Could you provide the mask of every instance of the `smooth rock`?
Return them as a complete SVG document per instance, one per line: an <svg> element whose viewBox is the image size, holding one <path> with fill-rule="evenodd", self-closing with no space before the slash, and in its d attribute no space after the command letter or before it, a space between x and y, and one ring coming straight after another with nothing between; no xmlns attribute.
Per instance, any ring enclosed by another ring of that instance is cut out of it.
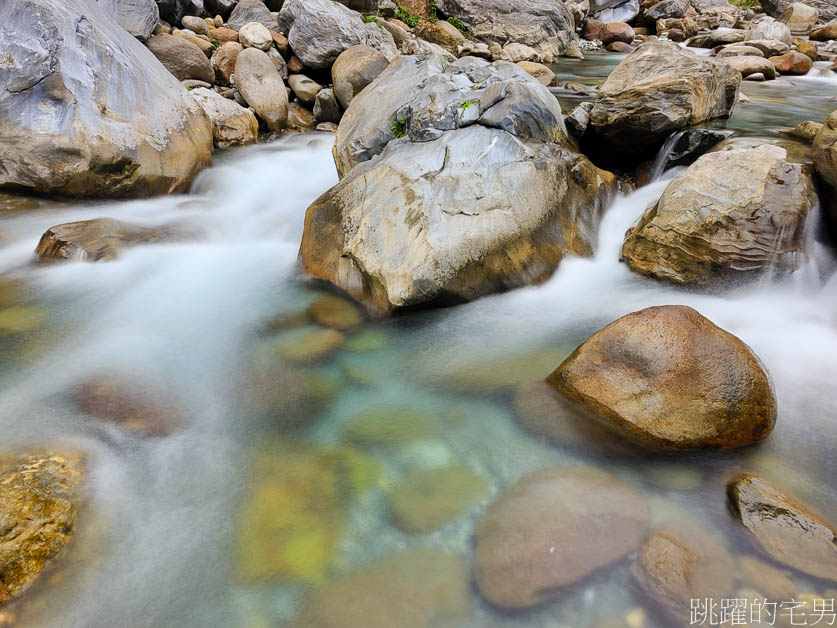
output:
<svg viewBox="0 0 837 628"><path fill-rule="evenodd" d="M148 48L167 70L179 80L196 79L212 83L214 79L214 73L210 63L205 54L197 45L185 38L173 35L159 34L150 38L147 43Z"/></svg>
<svg viewBox="0 0 837 628"><path fill-rule="evenodd" d="M804 121L783 133L809 144L812 144L817 134L824 125L821 123L815 122L808 120L810 121Z"/></svg>
<svg viewBox="0 0 837 628"><path fill-rule="evenodd" d="M539 57L538 52L533 48L524 44L516 43L509 43L504 46L502 57L505 60L515 63L522 61L529 61Z"/></svg>
<svg viewBox="0 0 837 628"><path fill-rule="evenodd" d="M548 67L540 63L529 61L521 61L516 64L541 83L546 86L552 86L557 85L558 81L557 77L553 71Z"/></svg>
<svg viewBox="0 0 837 628"><path fill-rule="evenodd" d="M728 28L719 28L704 34L698 35L690 40L688 44L690 47L713 48L717 46L743 42L748 34L748 30Z"/></svg>
<svg viewBox="0 0 837 628"><path fill-rule="evenodd" d="M317 95L324 87L303 74L295 74L288 77L288 83L297 98L306 105L312 106L315 102Z"/></svg>
<svg viewBox="0 0 837 628"><path fill-rule="evenodd" d="M655 3L644 11L644 16L647 22L654 23L660 19L682 18L691 7L689 0L662 0Z"/></svg>
<svg viewBox="0 0 837 628"><path fill-rule="evenodd" d="M822 42L837 40L837 23L828 23L824 27L813 30L810 35L810 40L815 41L824 41Z"/></svg>
<svg viewBox="0 0 837 628"><path fill-rule="evenodd" d="M629 54L634 51L633 46L620 41L612 42L606 46L606 51L619 54Z"/></svg>
<svg viewBox="0 0 837 628"><path fill-rule="evenodd" d="M312 328L307 328L303 330L291 332L282 335L276 345L276 351L283 360L292 364L306 364L323 360L331 356L343 343L345 339L342 333L332 329Z"/></svg>
<svg viewBox="0 0 837 628"><path fill-rule="evenodd" d="M241 27L239 31L239 42L246 48L256 48L265 52L273 46L273 38L266 26L258 22L250 22Z"/></svg>
<svg viewBox="0 0 837 628"><path fill-rule="evenodd" d="M321 325L342 331L355 329L363 323L364 318L362 313L355 304L341 297L330 295L321 295L315 299L308 309L311 319Z"/></svg>
<svg viewBox="0 0 837 628"><path fill-rule="evenodd" d="M420 38L440 46L452 53L457 55L457 50L460 45L464 44L466 40L463 34L454 26L447 21L439 20L433 22L422 20L415 26L415 33Z"/></svg>
<svg viewBox="0 0 837 628"><path fill-rule="evenodd" d="M255 48L246 48L238 54L235 65L235 83L247 104L252 107L270 130L275 131L281 130L287 121L289 105L287 91L281 76L266 53Z"/></svg>
<svg viewBox="0 0 837 628"><path fill-rule="evenodd" d="M743 446L766 438L775 426L777 407L771 382L759 360L743 342L687 306L657 306L623 316L590 337L547 378L547 382L576 406L581 417L600 421L615 432L646 446L668 449Z"/></svg>
<svg viewBox="0 0 837 628"><path fill-rule="evenodd" d="M812 60L806 55L796 51L791 51L782 55L771 57L769 60L780 74L791 75L803 75L808 73L813 66Z"/></svg>
<svg viewBox="0 0 837 628"><path fill-rule="evenodd" d="M819 54L819 50L816 42L806 40L801 42L797 46L797 50L798 52L807 56L813 61L817 61Z"/></svg>
<svg viewBox="0 0 837 628"><path fill-rule="evenodd" d="M732 45L726 46L715 55L720 59L723 58L747 56L764 57L764 53L760 49L753 46L738 44L734 44Z"/></svg>
<svg viewBox="0 0 837 628"><path fill-rule="evenodd" d="M751 39L746 41L745 45L757 48L762 51L763 55L767 58L783 54L789 50L789 45L781 41L770 39Z"/></svg>
<svg viewBox="0 0 837 628"><path fill-rule="evenodd" d="M287 124L288 128L295 129L303 131L315 128L317 121L312 111L304 107L298 102L291 102L288 109Z"/></svg>
<svg viewBox="0 0 837 628"><path fill-rule="evenodd" d="M277 49L271 47L266 52L271 61L283 80L287 80L289 74L287 65L284 59Z"/></svg>
<svg viewBox="0 0 837 628"><path fill-rule="evenodd" d="M353 98L387 68L389 62L383 54L374 48L368 46L358 45L346 49L336 59L331 69L334 94L343 109L347 109Z"/></svg>
<svg viewBox="0 0 837 628"><path fill-rule="evenodd" d="M210 58L215 50L215 46L209 41L201 37L177 30L173 33L175 36L184 38L199 48L207 58ZM208 83L205 80L200 82ZM194 79L186 79L189 80L196 80Z"/></svg>
<svg viewBox="0 0 837 628"><path fill-rule="evenodd" d="M606 22L620 21L627 22L633 20L638 14L640 10L640 0L590 0L590 8L589 17Z"/></svg>
<svg viewBox="0 0 837 628"><path fill-rule="evenodd" d="M239 0L229 17L227 23L228 28L239 32L244 26L250 23L256 22L261 24L270 30L279 31L283 30L278 27L277 19L270 11L261 0Z"/></svg>
<svg viewBox="0 0 837 628"><path fill-rule="evenodd" d="M253 112L239 105L234 101L224 98L210 89L200 88L191 91L191 95L196 98L204 111L212 122L213 135L216 147L221 148L227 148L235 146L243 146L255 143L258 137L258 122Z"/></svg>
<svg viewBox="0 0 837 628"><path fill-rule="evenodd" d="M634 31L628 24L620 22L613 22L603 26L599 34L599 38L605 46L616 41L630 44L633 42L635 35Z"/></svg>
<svg viewBox="0 0 837 628"><path fill-rule="evenodd" d="M399 447L436 434L437 430L435 423L429 416L411 407L386 404L381 404L370 407L347 421L344 425L344 434L347 441L362 447L379 446Z"/></svg>
<svg viewBox="0 0 837 628"><path fill-rule="evenodd" d="M790 30L792 35L804 35L809 33L819 18L819 11L815 8L801 2L795 2L785 7L782 12L779 20L787 25Z"/></svg>
<svg viewBox="0 0 837 628"><path fill-rule="evenodd" d="M637 224L626 233L622 256L633 272L679 283L707 283L717 279L757 277L766 271L789 271L798 268L805 254L805 222L817 199L812 172L808 166L789 162L785 148L769 144L741 148L732 140L705 154L669 184L658 202L644 213Z"/></svg>
<svg viewBox="0 0 837 628"><path fill-rule="evenodd" d="M121 26L130 34L142 41L147 40L153 32L160 18L158 6L154 0L98 0L101 7Z"/></svg>
<svg viewBox="0 0 837 628"><path fill-rule="evenodd" d="M819 11L820 20L827 23L837 19L837 7L832 0L805 0L804 4ZM767 14L775 18L779 19L784 11L790 6L794 4L794 0L760 0L762 7Z"/></svg>
<svg viewBox="0 0 837 628"><path fill-rule="evenodd" d="M516 609L531 607L550 600L559 595L561 587L576 583L594 572L617 562L638 548L649 526L649 507L640 492L629 484L600 470L584 467L549 467L525 476L508 489L489 508L477 526L475 534L476 547L473 565L474 580L482 595L493 604L503 608Z"/></svg>
<svg viewBox="0 0 837 628"><path fill-rule="evenodd" d="M766 479L757 475L744 473L734 478L727 486L727 493L734 512L762 549L775 560L814 577L837 582L837 532L833 524L827 521L807 505Z"/></svg>
<svg viewBox="0 0 837 628"><path fill-rule="evenodd" d="M790 46L792 42L792 35L790 30L787 25L769 17L765 17L760 20L751 26L745 40L776 40Z"/></svg>
<svg viewBox="0 0 837 628"><path fill-rule="evenodd" d="M166 436L175 430L182 422L182 418L176 405L158 388L134 381L128 382L112 375L89 378L72 391L73 400L86 413L98 419L112 423L125 430L148 436Z"/></svg>
<svg viewBox="0 0 837 628"><path fill-rule="evenodd" d="M238 42L239 38L237 31L224 27L210 28L209 34L210 38L217 41L221 44L228 42Z"/></svg>
<svg viewBox="0 0 837 628"><path fill-rule="evenodd" d="M209 35L209 27L203 19L193 16L184 16L181 20L181 25L185 28L190 30L199 35Z"/></svg>

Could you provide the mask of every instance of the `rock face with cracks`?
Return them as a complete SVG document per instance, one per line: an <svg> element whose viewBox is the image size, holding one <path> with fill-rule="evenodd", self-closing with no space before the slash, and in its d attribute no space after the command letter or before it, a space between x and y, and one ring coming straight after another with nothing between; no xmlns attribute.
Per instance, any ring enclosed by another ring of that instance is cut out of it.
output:
<svg viewBox="0 0 837 628"><path fill-rule="evenodd" d="M591 255L602 205L614 179L570 148L558 103L545 87L515 64L466 58L450 64L440 56L400 57L353 100L338 129L334 155L342 181L315 201L307 210L300 257L308 275L331 282L378 313L421 305L455 303L547 278L565 254Z"/></svg>

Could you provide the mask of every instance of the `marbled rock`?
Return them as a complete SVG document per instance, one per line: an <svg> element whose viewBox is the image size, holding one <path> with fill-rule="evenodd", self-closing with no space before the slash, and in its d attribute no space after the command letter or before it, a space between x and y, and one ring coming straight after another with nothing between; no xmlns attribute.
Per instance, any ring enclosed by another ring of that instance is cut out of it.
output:
<svg viewBox="0 0 837 628"><path fill-rule="evenodd" d="M734 139L702 156L684 173L672 180L657 203L646 211L637 224L627 232L621 255L634 272L678 283L706 283L719 279L757 277L766 271L797 269L805 253L805 223L818 198L810 166L788 162L785 148L769 144L739 148Z"/></svg>
<svg viewBox="0 0 837 628"><path fill-rule="evenodd" d="M184 37L164 34L151 36L146 45L168 71L179 80L195 79L211 83L214 79L214 72L209 61L203 51L195 44Z"/></svg>
<svg viewBox="0 0 837 628"><path fill-rule="evenodd" d="M158 7L154 0L98 0L101 7L121 26L129 33L143 42L150 37L160 18Z"/></svg>
<svg viewBox="0 0 837 628"><path fill-rule="evenodd" d="M399 58L353 100L339 127L334 152L338 170L343 180L313 203L307 211L300 255L307 274L333 283L373 310L381 313L426 303L447 303L468 300L548 276L567 252L590 255L602 200L612 185L612 178L569 149L559 105L547 89L513 63L499 62L494 66L469 56L449 65L441 56Z"/></svg>
<svg viewBox="0 0 837 628"><path fill-rule="evenodd" d="M35 581L43 569L61 554L74 533L77 511L77 494L83 479L80 456L43 454L22 457L0 475L0 573L0 606L24 593Z"/></svg>
<svg viewBox="0 0 837 628"><path fill-rule="evenodd" d="M210 163L212 147L210 123L198 105L150 52L115 22L92 0L7 0L0 4L0 23L6 24L0 43L2 62L0 85L0 188L23 188L46 194L73 196L140 196L185 190L198 170ZM203 62L207 59L196 49Z"/></svg>
<svg viewBox="0 0 837 628"><path fill-rule="evenodd" d="M267 27L260 23L256 22L250 22L239 29L239 42L245 47L250 47L265 51L269 50L273 45L273 38Z"/></svg>
<svg viewBox="0 0 837 628"><path fill-rule="evenodd" d="M732 506L738 517L764 551L774 559L809 575L837 582L837 529L807 505L764 478L754 474L740 474L728 484L727 491Z"/></svg>
<svg viewBox="0 0 837 628"><path fill-rule="evenodd" d="M287 126L290 128L300 130L307 130L315 128L317 121L312 111L304 107L298 102L291 102L288 107Z"/></svg>
<svg viewBox="0 0 837 628"><path fill-rule="evenodd" d="M287 34L289 43L295 54L305 66L314 69L328 69L343 51L355 45L363 45L378 49L389 61L399 54L391 34L386 30L373 23L365 23L360 14L333 0L286 0L279 16L280 30Z"/></svg>
<svg viewBox="0 0 837 628"><path fill-rule="evenodd" d="M584 139L598 149L605 160L629 155L633 158L652 157L671 132L708 120L728 116L736 101L741 75L726 64L694 53L675 44L659 41L645 43L621 62L602 85L599 91L600 97L590 112L590 126Z"/></svg>
<svg viewBox="0 0 837 628"><path fill-rule="evenodd" d="M383 54L374 48L367 46L357 45L346 49L336 59L331 69L333 85L333 92L343 109L347 109L353 98L387 68L389 62Z"/></svg>
<svg viewBox="0 0 837 628"><path fill-rule="evenodd" d="M590 0L590 10L588 16L592 18L606 22L626 22L630 21L637 16L640 10L640 0Z"/></svg>
<svg viewBox="0 0 837 628"><path fill-rule="evenodd" d="M582 467L549 467L525 476L502 494L478 523L475 534L474 578L480 592L493 604L510 609L530 607L550 600L565 586L578 582L595 571L615 563L638 548L650 524L648 505L639 491L629 484L597 469Z"/></svg>
<svg viewBox="0 0 837 628"><path fill-rule="evenodd" d="M437 0L438 9L446 15L460 19L474 36L478 39L504 44L510 42L526 44L538 50L548 49L555 55L563 54L574 37L574 20L570 9L565 3L548 0L519 0L513 4L500 0Z"/></svg>
<svg viewBox="0 0 837 628"><path fill-rule="evenodd" d="M291 624L291 628L392 628L397 625L406 627L459 626L471 615L472 601L466 566L458 559L438 549L419 548L407 550L324 584L309 593L299 615Z"/></svg>
<svg viewBox="0 0 837 628"><path fill-rule="evenodd" d="M288 99L287 90L281 76L266 53L255 48L246 48L238 54L235 65L235 83L247 104L252 107L270 130L277 131L284 127L288 117Z"/></svg>
<svg viewBox="0 0 837 628"><path fill-rule="evenodd" d="M764 17L751 26L745 40L776 40L791 46L792 38L791 32L787 25L772 18L768 17Z"/></svg>
<svg viewBox="0 0 837 628"><path fill-rule="evenodd" d="M685 623L684 617L689 617L692 599L720 599L734 597L734 568L732 559L724 548L700 529L683 522L664 524L656 528L645 541L632 568L633 575L647 595L663 607L677 624Z"/></svg>
<svg viewBox="0 0 837 628"><path fill-rule="evenodd" d="M765 57L771 57L783 54L790 49L789 45L781 41L773 39L752 39L744 41L746 46L758 48L762 52Z"/></svg>
<svg viewBox="0 0 837 628"><path fill-rule="evenodd" d="M196 98L204 111L212 122L213 135L216 146L220 148L248 145L257 142L258 132L258 122L254 114L250 110L240 106L235 101L224 98L212 90L204 88L200 88L190 91L191 95Z"/></svg>
<svg viewBox="0 0 837 628"><path fill-rule="evenodd" d="M812 60L806 55L796 51L790 51L782 55L770 57L769 61L773 64L777 72L784 75L803 75L808 73L813 66Z"/></svg>
<svg viewBox="0 0 837 628"><path fill-rule="evenodd" d="M786 24L790 30L792 35L804 35L808 34L816 23L819 17L819 10L801 2L795 2L785 7L780 16L780 21Z"/></svg>
<svg viewBox="0 0 837 628"><path fill-rule="evenodd" d="M280 31L275 17L261 0L239 0L229 17L226 25L231 29L239 31L249 23L256 22L261 24L268 29L276 31Z"/></svg>
<svg viewBox="0 0 837 628"><path fill-rule="evenodd" d="M662 0L657 2L644 11L644 16L647 22L654 23L659 19L682 18L691 7L689 0Z"/></svg>
<svg viewBox="0 0 837 628"><path fill-rule="evenodd" d="M777 408L771 382L760 361L743 342L687 306L661 306L649 308L623 316L590 337L547 378L547 383L577 406L580 415L590 420L598 420L616 432L650 447L670 449L743 446L767 438L775 425Z"/></svg>

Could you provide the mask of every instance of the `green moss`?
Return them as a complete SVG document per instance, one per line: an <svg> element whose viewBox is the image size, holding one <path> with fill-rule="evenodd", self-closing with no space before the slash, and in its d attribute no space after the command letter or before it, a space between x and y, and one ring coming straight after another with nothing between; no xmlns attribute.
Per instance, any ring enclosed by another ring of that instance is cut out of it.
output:
<svg viewBox="0 0 837 628"><path fill-rule="evenodd" d="M373 15L364 15L363 14L362 19L364 23L374 23L376 19L377 16Z"/></svg>
<svg viewBox="0 0 837 628"><path fill-rule="evenodd" d="M758 9L761 5L759 0L730 0L731 4L743 9Z"/></svg>
<svg viewBox="0 0 837 628"><path fill-rule="evenodd" d="M465 101L461 106L462 109L465 110L469 108L471 106L475 104L474 102L469 100L470 101Z"/></svg>
<svg viewBox="0 0 837 628"><path fill-rule="evenodd" d="M447 18L447 22L454 26L459 30L464 33L469 33L467 26L457 17L452 16Z"/></svg>
<svg viewBox="0 0 837 628"><path fill-rule="evenodd" d="M396 138L400 138L406 135L408 118L404 117L399 119L392 125L391 129Z"/></svg>
<svg viewBox="0 0 837 628"><path fill-rule="evenodd" d="M405 23L412 28L416 26L420 20L420 17L411 13L406 9L402 6L399 6L396 13L396 18L400 20Z"/></svg>

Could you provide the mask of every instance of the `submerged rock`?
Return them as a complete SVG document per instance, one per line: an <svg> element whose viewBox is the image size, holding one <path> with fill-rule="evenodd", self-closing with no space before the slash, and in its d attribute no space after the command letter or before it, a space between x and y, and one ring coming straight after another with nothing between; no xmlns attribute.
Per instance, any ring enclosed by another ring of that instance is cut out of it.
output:
<svg viewBox="0 0 837 628"><path fill-rule="evenodd" d="M734 574L733 561L725 549L700 529L683 522L664 524L655 529L644 542L631 572L647 595L664 608L677 623L684 623L689 614L692 599L722 599L731 597L734 592Z"/></svg>
<svg viewBox="0 0 837 628"><path fill-rule="evenodd" d="M810 166L789 162L785 148L769 144L738 148L735 139L702 156L683 173L672 180L657 203L648 209L636 224L627 231L621 257L634 272L678 283L703 283L733 277L757 277L769 270L789 271L798 268L805 252L805 223L817 200L814 181Z"/></svg>
<svg viewBox="0 0 837 628"><path fill-rule="evenodd" d="M78 505L78 491L83 480L80 455L74 453L68 456L47 454L28 455L16 461L0 475L0 606L24 593L36 580L44 568L60 555L74 534Z"/></svg>
<svg viewBox="0 0 837 628"><path fill-rule="evenodd" d="M610 74L599 90L600 97L590 112L590 125L584 140L590 147L597 147L602 159L609 161L629 156L633 158L652 158L670 133L715 118L728 117L735 103L741 78L739 73L722 62L696 54L675 44L661 41L651 41L645 43L623 60Z"/></svg>
<svg viewBox="0 0 837 628"><path fill-rule="evenodd" d="M432 419L424 413L410 407L387 404L379 404L371 407L348 420L344 425L345 438L350 442L359 446L381 445L390 446L401 446L437 433L437 428Z"/></svg>
<svg viewBox="0 0 837 628"><path fill-rule="evenodd" d="M796 593L796 586L780 569L751 556L742 556L737 561L737 575L740 583L761 593L771 600L780 602L794 598Z"/></svg>
<svg viewBox="0 0 837 628"><path fill-rule="evenodd" d="M362 313L356 305L349 301L340 297L331 295L320 295L309 307L308 312L313 320L321 325L342 331L352 330L360 326L364 319Z"/></svg>
<svg viewBox="0 0 837 628"><path fill-rule="evenodd" d="M283 360L293 364L305 364L322 360L332 355L343 343L345 339L342 333L333 329L311 328L307 328L286 333L279 337L276 346L276 351Z"/></svg>
<svg viewBox="0 0 837 628"><path fill-rule="evenodd" d="M307 210L300 254L305 271L312 277L330 281L375 312L381 313L428 303L441 304L463 301L547 278L565 254L590 255L601 209L614 178L594 167L586 158L570 150L558 102L548 90L517 65L501 62L491 65L481 59L465 58L450 64L438 56L400 57L355 98L340 123L334 153L342 181L315 201Z"/></svg>
<svg viewBox="0 0 837 628"><path fill-rule="evenodd" d="M602 471L584 467L553 467L539 470L522 478L510 488L489 508L476 528L476 550L473 569L475 581L481 593L493 604L509 609L530 607L551 600L562 587L578 582L590 574L621 559L638 548L647 531L649 519L648 504L636 488Z"/></svg>
<svg viewBox="0 0 837 628"><path fill-rule="evenodd" d="M815 512L806 504L764 478L754 474L745 473L736 477L728 484L727 493L734 512L756 541L773 559L809 575L837 582L837 528Z"/></svg>
<svg viewBox="0 0 837 628"><path fill-rule="evenodd" d="M647 446L680 449L710 447L738 447L762 440L770 434L776 421L777 408L771 382L761 363L748 347L736 337L720 328L691 308L684 306L658 306L631 313L613 322L589 338L546 379L549 384L576 405L582 416L601 421L616 432Z"/></svg>
<svg viewBox="0 0 837 628"><path fill-rule="evenodd" d="M61 224L47 230L40 239L35 252L40 259L54 259L96 261L108 261L116 258L121 250L135 245L182 241L194 239L196 231L180 225L169 225L154 227L136 225L109 218L100 218L89 220Z"/></svg>
<svg viewBox="0 0 837 628"><path fill-rule="evenodd" d="M5 0L0 6L0 23L6 25L0 44L3 67L0 78L0 187L32 190L42 194L94 197L145 196L186 190L197 172L211 162L212 138L210 122L196 102L147 48L111 19L95 0Z"/></svg>
<svg viewBox="0 0 837 628"><path fill-rule="evenodd" d="M395 628L453 627L461 625L472 613L472 600L466 566L462 561L441 550L430 548L418 548L403 551L390 558L382 560L325 584L309 593L299 615L291 624L292 628Z"/></svg>

